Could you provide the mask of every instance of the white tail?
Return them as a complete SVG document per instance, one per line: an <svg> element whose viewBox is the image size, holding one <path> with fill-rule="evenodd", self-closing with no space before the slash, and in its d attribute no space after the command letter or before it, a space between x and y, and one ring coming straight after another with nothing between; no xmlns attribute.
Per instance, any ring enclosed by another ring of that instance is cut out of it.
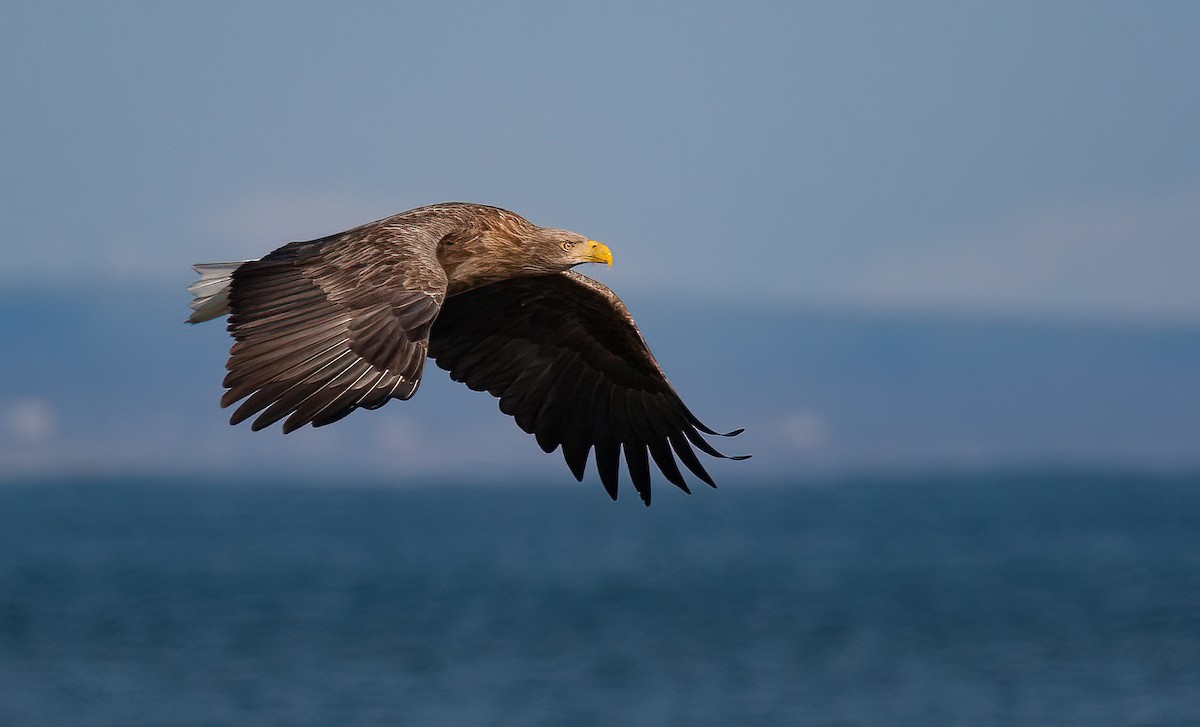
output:
<svg viewBox="0 0 1200 727"><path fill-rule="evenodd" d="M188 318L187 323L198 323L214 319L230 312L230 300L229 295L233 274L246 261L206 263L193 265L193 269L202 277L187 288L195 296L189 305L194 313Z"/></svg>

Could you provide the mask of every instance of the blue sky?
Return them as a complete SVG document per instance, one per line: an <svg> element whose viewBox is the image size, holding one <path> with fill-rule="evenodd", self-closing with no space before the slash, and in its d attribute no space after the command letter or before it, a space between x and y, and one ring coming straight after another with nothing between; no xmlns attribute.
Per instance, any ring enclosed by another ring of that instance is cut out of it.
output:
<svg viewBox="0 0 1200 727"><path fill-rule="evenodd" d="M89 286L103 282L183 285L190 261L255 257L290 239L310 238L425 203L459 198L505 205L543 224L572 228L612 244L618 266L599 275L625 294L710 295L774 304L1200 322L1200 143L1200 94L1195 93L1195 69L1200 68L1200 5L1193 3L404 3L6 3L0 27L1 206L6 228L0 286Z"/></svg>
<svg viewBox="0 0 1200 727"><path fill-rule="evenodd" d="M616 267L587 270L628 299L685 400L716 426L750 428L730 451L753 451L753 472L788 471L814 462L1113 461L1196 463L1200 357L1200 93L1200 3L828 3L7 3L0 14L0 212L5 224L0 299L14 345L0 363L0 466L12 471L204 471L206 467L343 466L347 451L390 472L467 470L451 440L460 431L510 471L564 474L486 400L429 376L418 399L320 431L282 437L230 428L216 403L228 339L219 326L183 328L192 262L255 258L292 239L311 239L426 203L462 199L506 206L543 225L573 229L612 246ZM871 316L957 321L953 328L874 325ZM687 327L689 304L725 323L717 333ZM971 321L1051 326L1024 333ZM739 310L779 313L742 325ZM1158 337L1107 332L1131 324Z"/></svg>

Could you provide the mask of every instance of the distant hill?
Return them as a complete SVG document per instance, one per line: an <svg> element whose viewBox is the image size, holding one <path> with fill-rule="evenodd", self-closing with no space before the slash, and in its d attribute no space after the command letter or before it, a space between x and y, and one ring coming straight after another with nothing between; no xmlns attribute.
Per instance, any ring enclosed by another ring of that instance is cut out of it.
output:
<svg viewBox="0 0 1200 727"><path fill-rule="evenodd" d="M692 410L716 429L748 428L742 437L717 443L727 452L755 454L747 464L713 464L718 479L771 477L797 471L943 466L1072 465L1179 467L1200 466L1200 328L855 314L825 311L712 308L645 299L630 302L649 342ZM82 472L135 473L166 471L217 477L244 471L281 476L314 476L341 471L406 479L442 475L479 474L528 477L569 477L557 455L546 457L486 397L453 383L431 363L417 398L353 416L331 427L287 435L230 427L217 404L229 341L221 323L185 326L185 291L130 288L89 291L0 292L0 324L5 340L0 370L0 469L9 474Z"/></svg>

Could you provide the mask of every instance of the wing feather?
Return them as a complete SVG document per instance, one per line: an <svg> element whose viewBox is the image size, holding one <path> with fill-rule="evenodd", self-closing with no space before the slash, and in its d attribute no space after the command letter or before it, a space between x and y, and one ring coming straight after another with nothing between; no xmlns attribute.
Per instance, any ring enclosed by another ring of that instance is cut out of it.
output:
<svg viewBox="0 0 1200 727"><path fill-rule="evenodd" d="M436 258L437 230L397 230L376 223L329 239L287 245L261 260L241 264L232 274L228 295L231 314L228 327L235 340L230 351L222 407L242 401L230 418L234 425L254 416L253 429L259 430L282 420L285 434L307 424L320 426L339 420L357 408L377 408L392 398L410 398L419 386L430 331L445 295L446 277Z"/></svg>
<svg viewBox="0 0 1200 727"><path fill-rule="evenodd" d="M571 473L581 480L590 454L594 450L597 473L608 494L616 499L622 454L635 490L647 505L651 498L651 459L667 481L688 492L680 464L710 486L714 483L692 449L693 445L710 456L726 458L701 436L715 433L692 414L670 385L622 302L603 285L570 271L564 274L513 279L477 288L448 298L432 329L429 355L457 381L497 397L501 408L547 452L560 448Z"/></svg>

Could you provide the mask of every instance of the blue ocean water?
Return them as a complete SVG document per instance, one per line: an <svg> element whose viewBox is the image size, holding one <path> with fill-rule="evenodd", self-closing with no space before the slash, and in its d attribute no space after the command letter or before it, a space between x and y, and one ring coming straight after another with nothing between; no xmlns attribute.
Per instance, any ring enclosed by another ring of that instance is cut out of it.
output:
<svg viewBox="0 0 1200 727"><path fill-rule="evenodd" d="M1026 473L744 487L735 484L691 496L662 491L648 510L628 498L612 505L596 487L445 487L412 489L95 481L0 486L0 725L933 725L1200 725L1200 478L1110 474Z"/></svg>

